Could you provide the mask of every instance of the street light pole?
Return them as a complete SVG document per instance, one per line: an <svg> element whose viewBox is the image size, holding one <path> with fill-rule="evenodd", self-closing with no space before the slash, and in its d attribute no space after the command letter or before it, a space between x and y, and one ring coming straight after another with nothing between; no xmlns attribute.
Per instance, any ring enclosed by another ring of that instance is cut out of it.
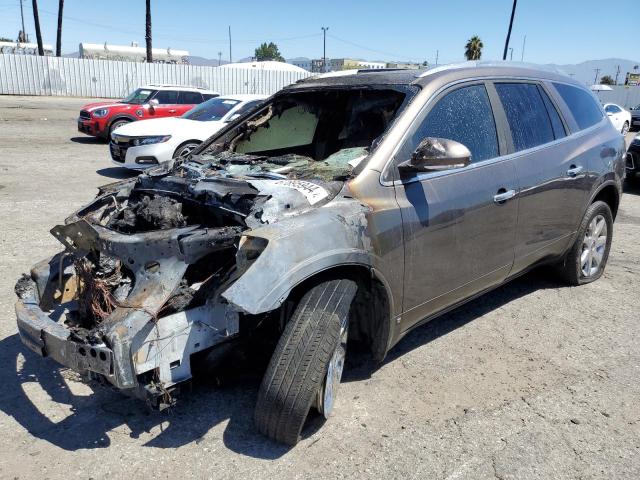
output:
<svg viewBox="0 0 640 480"><path fill-rule="evenodd" d="M21 42L27 43L28 41L26 34L24 22L23 5L24 0L20 0L20 11L21 15L22 31L22 38L18 40Z"/></svg>
<svg viewBox="0 0 640 480"><path fill-rule="evenodd" d="M321 27L321 28L323 32L323 73L326 73L327 69L326 68L326 31L330 28L328 27Z"/></svg>

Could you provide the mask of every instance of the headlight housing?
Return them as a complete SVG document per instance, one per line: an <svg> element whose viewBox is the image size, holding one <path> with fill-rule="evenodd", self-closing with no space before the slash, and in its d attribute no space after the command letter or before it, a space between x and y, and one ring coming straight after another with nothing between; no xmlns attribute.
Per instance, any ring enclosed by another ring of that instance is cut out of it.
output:
<svg viewBox="0 0 640 480"><path fill-rule="evenodd" d="M166 135L164 136L155 136L141 137L135 138L131 140L131 144L134 146L148 145L152 144L163 143L167 141L171 138L171 135Z"/></svg>
<svg viewBox="0 0 640 480"><path fill-rule="evenodd" d="M96 118L102 118L106 116L108 114L109 110L108 108L101 108L97 109L92 112L92 116Z"/></svg>

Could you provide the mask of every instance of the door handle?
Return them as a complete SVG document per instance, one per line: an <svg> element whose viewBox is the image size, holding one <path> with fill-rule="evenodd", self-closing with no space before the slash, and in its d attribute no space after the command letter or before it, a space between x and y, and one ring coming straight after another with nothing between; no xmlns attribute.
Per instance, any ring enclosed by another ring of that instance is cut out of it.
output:
<svg viewBox="0 0 640 480"><path fill-rule="evenodd" d="M570 169L566 171L567 176L571 177L575 177L580 174L583 170L583 168L582 166L578 166L572 165Z"/></svg>
<svg viewBox="0 0 640 480"><path fill-rule="evenodd" d="M503 204L504 203L508 200L513 198L517 195L515 190L507 190L503 188L501 188L496 195L494 195L493 199L495 203L499 204Z"/></svg>
<svg viewBox="0 0 640 480"><path fill-rule="evenodd" d="M169 113L174 113L177 111L175 109L171 109L170 108Z"/></svg>

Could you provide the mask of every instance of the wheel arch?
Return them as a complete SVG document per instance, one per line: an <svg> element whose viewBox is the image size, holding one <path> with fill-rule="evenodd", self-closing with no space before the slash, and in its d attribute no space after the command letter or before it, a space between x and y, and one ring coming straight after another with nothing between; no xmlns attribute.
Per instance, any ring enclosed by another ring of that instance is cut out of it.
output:
<svg viewBox="0 0 640 480"><path fill-rule="evenodd" d="M172 157L175 157L176 152L187 144L192 143L199 145L202 143L202 140L194 139L190 139L180 143L174 150Z"/></svg>
<svg viewBox="0 0 640 480"><path fill-rule="evenodd" d="M620 194L619 189L613 180L609 180L600 185L592 194L588 205L590 205L597 201L603 201L610 207L614 220L615 220L620 201Z"/></svg>
<svg viewBox="0 0 640 480"><path fill-rule="evenodd" d="M110 131L113 124L115 122L119 120L126 120L130 122L138 120L133 116L126 114L118 114L109 120L107 124L107 129L108 133Z"/></svg>
<svg viewBox="0 0 640 480"><path fill-rule="evenodd" d="M336 279L349 279L357 282L358 290L350 314L350 335L363 347L369 352L376 361L382 361L390 347L392 328L394 301L389 284L380 271L366 264L355 263L349 264L345 263L322 270L316 272L292 287L285 302L295 306L308 290L319 283Z"/></svg>

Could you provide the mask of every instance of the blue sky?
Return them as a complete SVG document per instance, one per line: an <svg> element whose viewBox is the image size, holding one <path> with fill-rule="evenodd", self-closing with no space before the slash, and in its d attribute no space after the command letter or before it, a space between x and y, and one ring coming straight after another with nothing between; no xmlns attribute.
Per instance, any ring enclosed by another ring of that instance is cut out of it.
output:
<svg viewBox="0 0 640 480"><path fill-rule="evenodd" d="M345 1L323 0L311 2L284 0L256 1L152 0L154 46L189 50L192 55L215 58L221 50L224 59L228 59L227 26L231 24L234 60L251 55L261 41L275 41L286 58L301 56L320 58L322 54L322 26L328 26L327 56L390 60L434 61L439 50L439 63L462 60L466 40L476 33L484 42L483 59L498 59L502 55L512 0L417 0L411 1L397 0ZM514 61L521 58L523 38L526 34L525 62L564 64L611 57L640 61L638 45L638 0L619 0L612 2L597 0L519 0L511 40ZM77 51L79 42L129 44L132 40L144 45L144 0L66 0L63 34L63 53ZM20 27L19 0L0 0L0 35L14 38ZM38 0L44 43L55 44L57 0ZM31 0L24 2L26 30L35 42Z"/></svg>

